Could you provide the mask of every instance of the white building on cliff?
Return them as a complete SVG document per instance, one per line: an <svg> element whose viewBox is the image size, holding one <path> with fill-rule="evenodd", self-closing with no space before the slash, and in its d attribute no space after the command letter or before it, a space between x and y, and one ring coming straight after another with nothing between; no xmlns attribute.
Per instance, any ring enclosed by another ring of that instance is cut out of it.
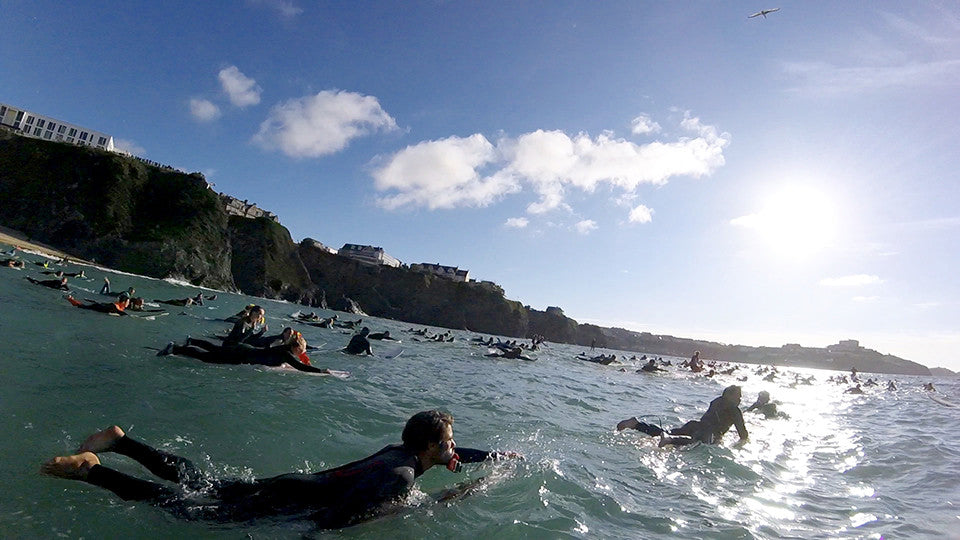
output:
<svg viewBox="0 0 960 540"><path fill-rule="evenodd" d="M342 248L338 251L338 255L359 261L367 264L382 265L394 267L400 267L402 262L386 253L383 248L366 245L344 244Z"/></svg>
<svg viewBox="0 0 960 540"><path fill-rule="evenodd" d="M54 141L64 142L80 146L88 146L110 151L115 151L113 137L105 133L96 131L0 102L0 125L12 130L20 135L35 138Z"/></svg>

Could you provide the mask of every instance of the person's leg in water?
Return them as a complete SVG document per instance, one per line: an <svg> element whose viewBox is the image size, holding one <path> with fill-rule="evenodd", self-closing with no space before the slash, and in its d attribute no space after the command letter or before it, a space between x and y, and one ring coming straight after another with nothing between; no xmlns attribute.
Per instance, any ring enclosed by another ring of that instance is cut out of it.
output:
<svg viewBox="0 0 960 540"><path fill-rule="evenodd" d="M104 283L102 287L99 292L103 295L109 294L111 293L109 280L105 277L104 279Z"/></svg>
<svg viewBox="0 0 960 540"><path fill-rule="evenodd" d="M617 431L621 431L625 429L635 429L651 436L660 437L661 439L657 445L661 447L669 444L678 445L684 445L696 442L700 426L700 422L695 420L690 421L678 428L672 429L666 432L658 426L646 423L639 420L635 416L617 423Z"/></svg>
<svg viewBox="0 0 960 540"><path fill-rule="evenodd" d="M173 354L197 359L206 363L219 364L237 364L241 363L236 355L223 351L221 347L216 350L206 350L190 345L184 346L176 345L172 342L159 352L156 356L165 356Z"/></svg>
<svg viewBox="0 0 960 540"><path fill-rule="evenodd" d="M659 427L654 425L639 421L635 416L618 423L616 428L618 432L627 429L635 429L652 436L658 436L662 435L664 431Z"/></svg>
<svg viewBox="0 0 960 540"><path fill-rule="evenodd" d="M109 490L125 500L140 500L155 503L168 503L179 498L178 491L161 484L140 479L102 466L96 452L114 452L130 457L143 465L154 474L163 479L194 489L213 486L213 482L188 460L150 447L127 437L119 427L113 426L87 438L80 448L79 454L54 458L43 464L41 473L62 478L82 480Z"/></svg>
<svg viewBox="0 0 960 540"><path fill-rule="evenodd" d="M205 340L188 337L185 342L185 346L192 346L200 348L209 351L220 351L222 347L209 341Z"/></svg>

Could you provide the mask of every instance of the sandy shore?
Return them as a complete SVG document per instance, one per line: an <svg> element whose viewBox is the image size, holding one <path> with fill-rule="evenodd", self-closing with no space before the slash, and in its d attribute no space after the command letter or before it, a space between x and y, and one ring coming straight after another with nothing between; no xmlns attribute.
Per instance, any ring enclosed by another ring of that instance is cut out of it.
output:
<svg viewBox="0 0 960 540"><path fill-rule="evenodd" d="M22 249L39 253L56 258L66 258L72 261L88 264L95 264L39 242L29 240L27 235L15 230L0 226L0 242L12 246L16 246Z"/></svg>

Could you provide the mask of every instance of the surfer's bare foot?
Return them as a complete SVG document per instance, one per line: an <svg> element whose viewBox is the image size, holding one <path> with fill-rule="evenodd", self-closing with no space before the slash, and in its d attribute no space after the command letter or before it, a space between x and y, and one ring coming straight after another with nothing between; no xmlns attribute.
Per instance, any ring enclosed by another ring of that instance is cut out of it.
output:
<svg viewBox="0 0 960 540"><path fill-rule="evenodd" d="M116 441L125 436L124 431L119 427L115 425L96 433L88 437L79 448L79 452L92 452L97 453L111 451Z"/></svg>
<svg viewBox="0 0 960 540"><path fill-rule="evenodd" d="M56 457L44 463L41 468L41 473L52 476L68 479L85 480L91 467L100 464L99 458L92 452L84 452L76 455Z"/></svg>
<svg viewBox="0 0 960 540"><path fill-rule="evenodd" d="M639 425L639 421L634 417L620 422L616 426L617 431L621 431L625 429L636 429Z"/></svg>

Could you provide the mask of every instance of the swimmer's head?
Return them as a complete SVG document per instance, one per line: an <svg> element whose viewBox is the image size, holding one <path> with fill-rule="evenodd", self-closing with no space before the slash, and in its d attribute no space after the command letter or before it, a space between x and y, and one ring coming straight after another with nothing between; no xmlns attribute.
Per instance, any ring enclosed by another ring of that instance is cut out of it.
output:
<svg viewBox="0 0 960 540"><path fill-rule="evenodd" d="M439 447L448 446L452 443L452 431L453 419L452 415L436 410L418 412L408 420L402 432L402 439L404 446L415 452L421 452L433 446Z"/></svg>
<svg viewBox="0 0 960 540"><path fill-rule="evenodd" d="M363 336L367 336L370 332L369 328L367 327L363 327L360 332L360 335Z"/></svg>
<svg viewBox="0 0 960 540"><path fill-rule="evenodd" d="M742 390L740 386L736 385L732 385L727 387L723 391L722 396L726 399L737 402L739 402L741 398L742 394Z"/></svg>

